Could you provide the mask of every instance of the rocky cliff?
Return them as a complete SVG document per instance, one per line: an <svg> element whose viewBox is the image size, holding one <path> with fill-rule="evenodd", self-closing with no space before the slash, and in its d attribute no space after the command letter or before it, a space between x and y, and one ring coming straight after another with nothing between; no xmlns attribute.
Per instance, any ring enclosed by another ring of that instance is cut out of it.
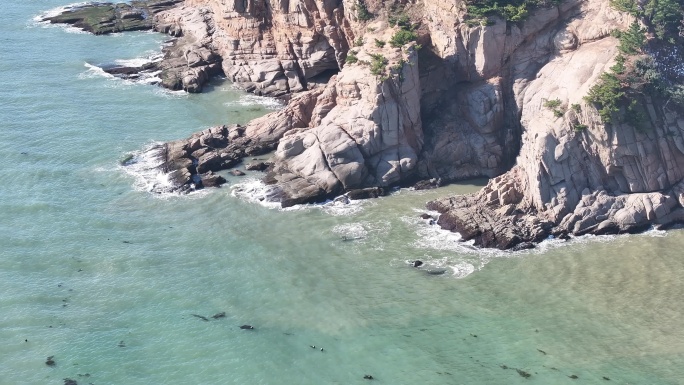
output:
<svg viewBox="0 0 684 385"><path fill-rule="evenodd" d="M158 148L166 171L173 175L173 190L221 183L213 172L235 166L243 157L275 150L265 181L272 185L272 198L288 205L326 199L345 192L376 188L371 195L380 194L382 188L431 178L452 181L479 176L493 177L480 193L430 202L428 207L441 213L438 223L483 247L511 248L557 235L640 231L653 224L670 224L684 218L684 167L682 102L672 101L681 84L681 37L657 25L657 12L646 13L629 0L611 4L609 0L513 1L500 8L496 3L455 0L431 0L386 2L353 0L266 1L190 0L151 16L154 29L178 37L160 65L164 87L199 91L208 77L221 72L236 85L259 95L287 96L287 107L243 126L219 126ZM671 26L681 22L681 3L672 3L676 9L662 22Z"/></svg>

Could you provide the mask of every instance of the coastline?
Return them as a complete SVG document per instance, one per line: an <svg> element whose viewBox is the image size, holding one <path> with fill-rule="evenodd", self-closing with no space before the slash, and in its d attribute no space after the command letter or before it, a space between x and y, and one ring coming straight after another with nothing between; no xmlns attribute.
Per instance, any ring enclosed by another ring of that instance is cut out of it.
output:
<svg viewBox="0 0 684 385"><path fill-rule="evenodd" d="M144 26L173 36L160 61L140 66L120 66L104 70L130 80L148 71L159 76L160 86L197 93L212 76L224 75L235 85L253 94L280 97L288 102L283 109L243 125L213 127L184 140L169 142L159 147L160 171L170 178L165 190L180 192L221 185L226 180L215 172L233 168L245 158L274 151L263 181L272 186L270 197L285 207L303 203L325 201L338 196L378 197L394 186L416 185L427 187L482 176L494 178L479 194L427 203L429 208L442 213L437 223L482 247L529 249L550 235L565 239L568 235L630 233L684 221L684 177L675 165L684 162L684 152L679 151L678 108L654 96L645 98L652 134L630 124L614 125L602 121L596 106L584 101L587 91L598 82L600 73L590 68L613 68L617 39L592 25L606 23L623 30L633 21L629 16L604 6L603 0L586 3L568 0L555 7L536 8L522 24L510 24L517 35L501 35L508 22L492 18L487 26L460 25L463 47L448 48L441 18L425 20L424 15L439 15L431 1L421 6L408 6L399 17L370 5L377 18L360 20L345 3L325 5L321 12L295 20L286 4L272 12L255 5L248 9L208 1L193 0L182 3L156 0L129 5L77 7L48 18L52 22L68 22L99 34L130 28L125 23L109 29L89 24L89 12L109 12L116 18L133 20L131 30ZM459 62L459 49L475 57L474 62ZM230 38L242 28L252 31L254 37ZM478 36L485 44L477 47L468 45L468 39ZM546 105L552 96L560 107L551 112ZM524 57L538 57L538 62L526 63ZM312 28L312 22L327 26L322 29ZM397 35L409 39L394 42ZM494 48L511 47L504 52ZM150 10L149 17L138 18Z"/></svg>

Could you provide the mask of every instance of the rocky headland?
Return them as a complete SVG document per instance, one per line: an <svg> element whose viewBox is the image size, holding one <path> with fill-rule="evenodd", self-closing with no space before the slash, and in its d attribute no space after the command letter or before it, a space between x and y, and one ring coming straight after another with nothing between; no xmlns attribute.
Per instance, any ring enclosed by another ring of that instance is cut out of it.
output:
<svg viewBox="0 0 684 385"><path fill-rule="evenodd" d="M592 0L484 2L433 0L383 2L367 0L299 1L277 0L254 1L188 0L132 2L129 8L142 10L143 20L122 13L123 5L96 5L114 10L116 28L88 27L105 19L66 17L49 21L70 23L100 34L143 25L175 37L164 50L164 59L145 70L160 70L162 87L198 92L211 76L221 75L250 93L284 98L286 107L242 126L218 126L156 148L164 171L170 174L172 190L183 191L224 182L215 172L233 167L244 158L274 151L263 180L272 187L271 198L284 206L324 200L345 193L358 197L380 196L387 187L431 180L442 183L484 176L492 178L479 193L430 201L427 208L441 212L437 223L482 247L522 248L552 236L637 232L654 225L665 226L684 220L684 106L681 3ZM136 69L117 69L121 75L134 74ZM135 20L128 28L119 20Z"/></svg>

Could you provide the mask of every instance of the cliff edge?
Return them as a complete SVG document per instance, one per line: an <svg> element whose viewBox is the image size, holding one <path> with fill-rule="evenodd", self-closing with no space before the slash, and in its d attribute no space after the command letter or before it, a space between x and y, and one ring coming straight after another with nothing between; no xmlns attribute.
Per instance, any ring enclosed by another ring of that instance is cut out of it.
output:
<svg viewBox="0 0 684 385"><path fill-rule="evenodd" d="M264 179L272 187L270 198L286 205L329 199L339 194L362 191L358 196L378 196L387 187L428 179L446 182L482 176L493 178L479 193L431 201L427 207L441 212L438 224L484 247L526 247L550 236L636 232L654 225L667 225L684 220L684 117L682 4L674 0L564 0L513 0L504 2L449 0L394 1L356 0L266 1L186 0L150 14L152 28L177 37L159 65L163 87L199 92L207 78L221 73L236 85L255 94L281 97L288 101L285 108L242 126L219 126L155 148L173 183L163 188L182 191L222 183L213 172L233 167L245 157L275 151Z"/></svg>

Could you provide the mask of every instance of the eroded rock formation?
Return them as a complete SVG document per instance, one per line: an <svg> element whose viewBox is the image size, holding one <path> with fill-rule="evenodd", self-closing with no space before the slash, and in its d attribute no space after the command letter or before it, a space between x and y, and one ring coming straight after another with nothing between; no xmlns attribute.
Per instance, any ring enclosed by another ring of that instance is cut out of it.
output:
<svg viewBox="0 0 684 385"><path fill-rule="evenodd" d="M684 218L681 190L683 153L681 109L672 103L645 96L638 98L645 108L647 121L640 125L621 123L604 124L594 107L583 99L601 75L613 65L617 50L617 41L608 34L613 29L625 29L633 19L617 12L601 1L589 1L579 6L582 17L573 18L562 28L556 28L544 39L539 38L530 44L521 46L520 56L513 56L513 63L521 63L524 59L539 58L539 53L552 55L537 71L518 74L513 88L516 110L520 112L520 123L524 128L521 151L512 170L491 180L478 194L448 198L429 203L427 207L442 212L438 222L442 227L461 233L465 239L474 239L477 246L508 248L524 242L538 242L549 236L617 233L642 231L655 224L671 224ZM553 99L558 101L559 106L554 112L546 102Z"/></svg>
<svg viewBox="0 0 684 385"><path fill-rule="evenodd" d="M222 73L235 84L258 95L289 96L287 107L243 126L219 126L158 148L165 160L163 169L173 175L173 189L186 190L192 185L221 183L212 173L235 165L243 157L275 150L265 181L272 185L272 198L287 205L322 200L351 190L381 188L428 178L441 183L479 176L494 178L479 193L429 202L429 208L442 212L438 223L483 247L509 248L555 235L641 231L652 224L669 224L684 218L684 139L684 122L679 105L647 94L636 97L646 118L645 124L606 123L584 96L615 63L618 43L611 30L626 30L635 18L612 8L607 0L568 0L532 10L523 21L511 22L493 16L488 24L468 21L463 0L429 0L386 3L354 0L267 1L186 0L182 5L156 13L152 19L154 29L177 37L159 65L163 86L197 93L210 75ZM395 39L401 30L410 39Z"/></svg>

